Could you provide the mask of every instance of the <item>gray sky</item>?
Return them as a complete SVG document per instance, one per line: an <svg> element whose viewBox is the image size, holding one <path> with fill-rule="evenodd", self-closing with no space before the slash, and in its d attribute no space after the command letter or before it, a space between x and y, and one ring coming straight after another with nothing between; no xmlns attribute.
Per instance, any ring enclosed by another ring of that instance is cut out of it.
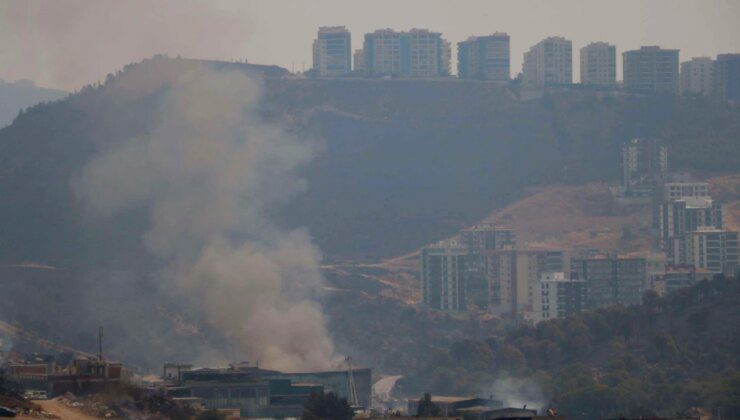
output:
<svg viewBox="0 0 740 420"><path fill-rule="evenodd" d="M512 75L520 71L523 51L549 34L565 36L574 42L574 79L578 80L578 49L590 41L607 41L616 45L618 53L618 77L621 77L621 52L644 45L658 45L680 49L681 61L697 56L740 51L740 0L559 0L363 0L242 0L201 1L187 0L0 0L0 78L11 80L29 78L44 86L73 90L102 79L124 65L158 53L188 57L226 59L247 59L254 63L276 64L297 70L311 66L311 43L319 26L344 25L352 31L354 48L360 48L363 34L378 28L388 27L401 30L417 27L441 31L453 45L473 34L480 35L503 30L511 35Z"/></svg>

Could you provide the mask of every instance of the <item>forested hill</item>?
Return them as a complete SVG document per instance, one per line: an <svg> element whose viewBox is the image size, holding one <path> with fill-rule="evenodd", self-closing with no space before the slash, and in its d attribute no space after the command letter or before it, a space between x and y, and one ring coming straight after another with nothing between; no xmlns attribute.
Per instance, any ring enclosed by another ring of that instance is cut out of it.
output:
<svg viewBox="0 0 740 420"><path fill-rule="evenodd" d="M643 305L629 308L611 307L573 317L542 322L536 326L516 329L504 336L481 340L467 340L454 343L447 352L437 352L428 358L400 383L407 392L431 392L450 395L497 392L493 384L505 380L509 387L499 397L504 399L515 393L520 400L556 407L569 419L588 419L630 417L677 416L697 407L716 414L719 409L723 418L735 418L740 411L740 332L737 328L740 317L740 279L717 278L662 298L648 294Z"/></svg>
<svg viewBox="0 0 740 420"><path fill-rule="evenodd" d="M5 82L0 79L0 127L3 127L11 123L21 110L30 106L46 101L52 101L60 99L69 94L60 90L51 89L39 87L30 81Z"/></svg>
<svg viewBox="0 0 740 420"><path fill-rule="evenodd" d="M288 226L306 226L328 259L351 257L371 258L398 254L447 235L517 197L524 185L616 179L619 172L619 144L634 136L664 137L671 148L670 158L673 169L718 172L735 171L740 165L740 110L710 100L555 89L537 99L522 101L518 87L461 81L341 80L288 79L280 68L208 62L216 71L246 71L267 79L262 110L267 119L279 120L304 137L324 141L324 152L304 170L309 189L287 206L279 217ZM0 231L0 261L36 261L49 264L78 265L92 259L99 261L125 259L106 244L128 244L135 255L140 231L146 218L141 214L129 214L113 226L85 226L70 191L70 179L96 151L126 139L146 133L156 120L156 109L171 81L204 63L192 60L157 58L128 66L99 86L89 87L59 102L33 107L0 132L0 216L4 222Z"/></svg>

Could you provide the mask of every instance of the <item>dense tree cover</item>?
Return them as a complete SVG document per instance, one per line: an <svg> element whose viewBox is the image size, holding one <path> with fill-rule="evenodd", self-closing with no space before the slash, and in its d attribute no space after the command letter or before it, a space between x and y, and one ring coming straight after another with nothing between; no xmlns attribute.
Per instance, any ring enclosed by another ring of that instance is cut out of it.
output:
<svg viewBox="0 0 740 420"><path fill-rule="evenodd" d="M302 417L305 420L350 420L353 416L353 412L346 399L347 398L339 398L335 393L331 392L326 393L322 392L318 393L312 393L305 405Z"/></svg>
<svg viewBox="0 0 740 420"><path fill-rule="evenodd" d="M422 365L403 380L402 386L408 391L427 390L443 394L475 394L501 377L528 378L539 384L551 405L570 418L604 418L625 415L676 415L695 407L726 413L740 413L740 330L740 279L726 279L719 276L711 281L706 281L663 298L648 293L644 305L630 308L617 306L515 329L502 336L454 342L447 352L438 352L426 358Z"/></svg>

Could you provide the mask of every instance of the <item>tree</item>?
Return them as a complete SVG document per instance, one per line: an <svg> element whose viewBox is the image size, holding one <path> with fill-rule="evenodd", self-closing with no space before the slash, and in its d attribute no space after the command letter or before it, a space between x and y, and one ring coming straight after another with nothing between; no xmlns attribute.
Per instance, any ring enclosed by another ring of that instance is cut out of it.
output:
<svg viewBox="0 0 740 420"><path fill-rule="evenodd" d="M324 393L323 391L319 393L312 393L305 405L302 417L305 420L316 420L320 419L341 420L348 420L352 418L354 413L347 402L346 398L339 398L334 392Z"/></svg>
<svg viewBox="0 0 740 420"><path fill-rule="evenodd" d="M438 417L442 415L441 409L435 404L432 401L430 393L425 393L422 399L420 399L417 409L417 417Z"/></svg>

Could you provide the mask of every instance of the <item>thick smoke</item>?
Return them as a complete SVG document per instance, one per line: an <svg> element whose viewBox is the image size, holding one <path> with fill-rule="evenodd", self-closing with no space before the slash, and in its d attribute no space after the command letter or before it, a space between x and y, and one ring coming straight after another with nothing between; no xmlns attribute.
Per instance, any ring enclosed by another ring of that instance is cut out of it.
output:
<svg viewBox="0 0 740 420"><path fill-rule="evenodd" d="M259 116L260 82L242 73L211 70L205 67L181 76L173 82L159 110L157 126L145 138L134 138L103 152L86 165L74 185L75 191L98 219L112 221L129 211L147 209L150 225L142 239L150 253L167 267L156 273L163 290L172 290L196 308L206 322L235 345L233 349L212 348L207 357L222 362L237 354L272 368L289 370L330 368L334 350L327 333L322 312L312 298L322 285L318 251L305 231L283 231L270 221L272 212L306 187L294 172L312 158L314 150L310 142L300 140L277 125L267 123Z"/></svg>

